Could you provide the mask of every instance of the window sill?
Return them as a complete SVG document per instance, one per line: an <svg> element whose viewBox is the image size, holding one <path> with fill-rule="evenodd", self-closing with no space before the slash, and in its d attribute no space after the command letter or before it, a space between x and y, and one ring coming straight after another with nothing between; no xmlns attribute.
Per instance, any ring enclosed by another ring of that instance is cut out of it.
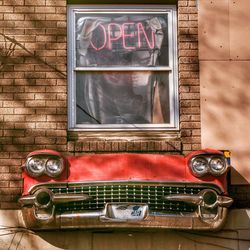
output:
<svg viewBox="0 0 250 250"><path fill-rule="evenodd" d="M182 145L179 131L170 132L162 131L130 131L129 133L125 131L119 132L84 132L68 131L68 152L90 152L94 153L105 152L133 152L164 153L171 153L182 154Z"/></svg>

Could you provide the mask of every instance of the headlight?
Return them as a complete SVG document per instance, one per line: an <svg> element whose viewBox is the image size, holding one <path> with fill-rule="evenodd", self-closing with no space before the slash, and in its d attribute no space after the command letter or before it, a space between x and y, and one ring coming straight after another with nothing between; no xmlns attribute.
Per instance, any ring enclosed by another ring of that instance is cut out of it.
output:
<svg viewBox="0 0 250 250"><path fill-rule="evenodd" d="M227 169L228 165L223 155L208 154L206 155L198 155L193 157L189 163L189 167L191 168L193 175L197 177L201 177L206 175L209 174L215 176L219 176L225 173Z"/></svg>
<svg viewBox="0 0 250 250"><path fill-rule="evenodd" d="M216 156L212 158L211 159L209 163L210 169L212 174L215 175L223 175L221 174L225 173L226 169L227 169L227 165L225 159L222 157Z"/></svg>
<svg viewBox="0 0 250 250"><path fill-rule="evenodd" d="M35 177L41 176L44 173L45 169L46 159L38 157L32 157L28 159L26 166L27 171L30 176Z"/></svg>
<svg viewBox="0 0 250 250"><path fill-rule="evenodd" d="M62 159L56 158L52 159L49 159L46 164L46 174L52 177L56 177L60 175L63 171L64 167Z"/></svg>
<svg viewBox="0 0 250 250"><path fill-rule="evenodd" d="M63 172L64 168L64 162L63 158L54 155L50 155L43 154L39 155L36 155L32 156L27 159L25 168L27 173L32 177L38 177L44 175L46 175L52 177L57 177Z"/></svg>
<svg viewBox="0 0 250 250"><path fill-rule="evenodd" d="M208 173L209 170L208 163L207 159L204 157L200 157L202 156L194 158L191 162L191 167L192 171L195 176L200 177Z"/></svg>

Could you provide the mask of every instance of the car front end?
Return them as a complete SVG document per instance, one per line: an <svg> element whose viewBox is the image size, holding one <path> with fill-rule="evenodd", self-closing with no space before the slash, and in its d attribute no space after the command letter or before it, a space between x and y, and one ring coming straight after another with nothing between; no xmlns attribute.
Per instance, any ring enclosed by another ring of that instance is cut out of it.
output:
<svg viewBox="0 0 250 250"><path fill-rule="evenodd" d="M22 208L22 224L28 228L40 230L47 229L60 229L79 228L86 229L123 228L137 229L142 228L155 229L159 228L170 229L210 230L217 230L221 228L226 218L228 207L232 204L232 200L227 194L227 177L228 163L222 152L214 150L197 151L187 156L150 154L100 154L63 157L59 152L47 150L33 152L28 156L23 170L24 185L23 194L19 201Z"/></svg>

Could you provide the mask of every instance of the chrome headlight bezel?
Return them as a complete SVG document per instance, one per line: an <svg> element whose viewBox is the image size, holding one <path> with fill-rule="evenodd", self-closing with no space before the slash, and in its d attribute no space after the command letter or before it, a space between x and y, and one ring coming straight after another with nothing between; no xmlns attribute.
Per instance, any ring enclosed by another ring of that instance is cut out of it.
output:
<svg viewBox="0 0 250 250"><path fill-rule="evenodd" d="M221 156L217 156L219 155L211 157L210 161L209 162L210 170L211 174L215 176L219 176L225 173L227 169L227 162L225 158L226 157ZM217 171L214 161L218 160L219 160L221 165L222 165L222 167L219 171L218 169Z"/></svg>
<svg viewBox="0 0 250 250"><path fill-rule="evenodd" d="M197 177L201 177L209 173L209 164L207 158L203 156L199 155L195 157L191 159L191 160L189 165L192 171L193 175ZM203 161L204 165L202 170L201 168L199 171L197 164L196 166L196 162L198 164L199 161Z"/></svg>
<svg viewBox="0 0 250 250"><path fill-rule="evenodd" d="M62 157L54 155L47 155L41 154L43 155L33 155L27 158L25 166L25 169L28 175L32 177L40 177L46 175L53 178L59 177L62 173L64 171L65 167L64 159ZM51 171L48 166L51 161L57 161L59 166L57 171ZM34 162L35 161L40 161L42 165L41 170L36 172L37 171L34 171L36 165L35 164L32 168L32 162Z"/></svg>
<svg viewBox="0 0 250 250"><path fill-rule="evenodd" d="M45 171L48 176L52 177L56 177L60 176L64 169L64 164L63 159L58 157L53 157L55 158L49 158L46 163L46 167ZM58 163L53 165L58 167L58 169L56 171L51 169L50 170L51 166L49 166L50 162L54 162L53 161Z"/></svg>
<svg viewBox="0 0 250 250"><path fill-rule="evenodd" d="M26 162L25 168L27 173L28 173L29 176L34 177L38 177L44 174L45 170L46 160L45 158L41 157L34 155L36 156L29 157ZM41 169L39 171L35 171L34 167L36 167L39 165L34 162L39 161L41 162Z"/></svg>
<svg viewBox="0 0 250 250"><path fill-rule="evenodd" d="M223 155L217 154L210 154L208 155L197 155L192 158L189 162L189 166L193 175L197 177L202 177L208 175L216 176L220 176L224 174L227 171L228 165L227 161ZM203 162L207 164L204 166L204 170L198 171L196 166L195 165L196 162L200 160L200 161L202 160ZM214 161L219 161L218 164L220 163L222 166L220 170L217 170Z"/></svg>

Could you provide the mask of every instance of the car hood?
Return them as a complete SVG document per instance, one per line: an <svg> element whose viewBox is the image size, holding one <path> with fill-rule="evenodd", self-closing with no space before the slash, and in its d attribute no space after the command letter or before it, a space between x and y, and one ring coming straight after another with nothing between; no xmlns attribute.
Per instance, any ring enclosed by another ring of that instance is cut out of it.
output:
<svg viewBox="0 0 250 250"><path fill-rule="evenodd" d="M179 181L185 179L186 171L186 160L183 156L169 155L145 154L99 154L95 155L88 155L68 158L69 168L68 181L91 181L114 180L150 180L154 181L158 180Z"/></svg>

